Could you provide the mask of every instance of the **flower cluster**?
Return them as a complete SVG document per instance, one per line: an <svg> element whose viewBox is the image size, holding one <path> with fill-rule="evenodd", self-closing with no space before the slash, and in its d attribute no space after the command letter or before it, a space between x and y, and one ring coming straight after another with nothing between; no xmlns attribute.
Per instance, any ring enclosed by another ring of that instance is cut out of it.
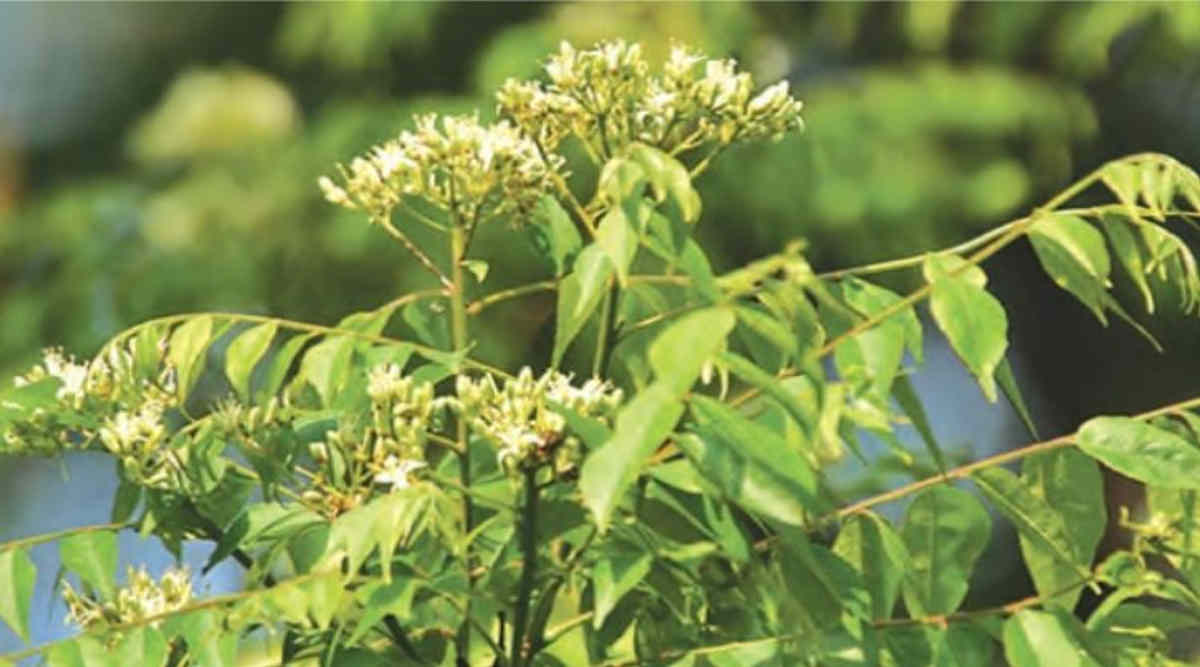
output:
<svg viewBox="0 0 1200 667"><path fill-rule="evenodd" d="M19 389L50 379L56 380L58 385L55 395L57 406L39 406L29 410L16 403L9 406L24 413L22 418L11 421L3 436L5 450L12 453L31 452L56 453L68 448L74 443L86 441L92 422L83 417L84 413L111 415L125 407L153 403L163 406L173 405L176 400L175 387L175 370L165 365L155 379L141 378L137 372L132 341L128 348L114 345L103 355L88 362L81 362L55 348L45 350L41 361L25 373L14 378L14 385Z"/></svg>
<svg viewBox="0 0 1200 667"><path fill-rule="evenodd" d="M192 599L191 574L186 568L167 570L157 583L144 569L134 570L131 566L128 570L128 584L118 592L115 600L105 603L77 593L68 582L64 582L62 595L68 608L67 622L89 630L115 625L139 622L182 608Z"/></svg>
<svg viewBox="0 0 1200 667"><path fill-rule="evenodd" d="M803 125L799 114L803 104L790 95L787 81L770 86L755 96L752 75L738 71L735 60L711 60L682 46L674 46L659 76L652 75L638 44L628 44L621 40L601 43L589 50L577 50L565 41L544 67L550 83L507 81L497 94L499 110L549 151L568 135L576 135L594 155L607 158L629 143L642 142L675 154L707 144L722 146L736 141L778 137Z"/></svg>
<svg viewBox="0 0 1200 667"><path fill-rule="evenodd" d="M457 378L455 408L476 433L489 439L498 446L498 459L502 467L512 469L544 463L565 444L567 452L574 450L577 443L567 442L566 421L551 404L559 404L584 416L609 419L621 403L622 393L603 380L591 379L580 388L572 385L570 377L551 369L537 379L527 366L517 376L498 387L492 375L486 375L476 381L462 374Z"/></svg>
<svg viewBox="0 0 1200 667"><path fill-rule="evenodd" d="M139 485L159 489L174 489L178 487L187 460L187 449L170 449L167 430L163 417L164 404L150 400L137 410L120 412L105 421L99 430L99 439L107 450L121 462L123 471L127 478Z"/></svg>
<svg viewBox="0 0 1200 667"><path fill-rule="evenodd" d="M562 158L542 154L535 143L507 121L484 126L476 116L447 116L427 115L415 117L416 129L375 147L346 166L338 165L342 184L323 176L318 182L328 201L350 208L365 210L374 222L387 222L395 208L408 196L418 197L449 213L452 220L467 225L518 211L527 211L552 187L554 174L562 165Z"/></svg>

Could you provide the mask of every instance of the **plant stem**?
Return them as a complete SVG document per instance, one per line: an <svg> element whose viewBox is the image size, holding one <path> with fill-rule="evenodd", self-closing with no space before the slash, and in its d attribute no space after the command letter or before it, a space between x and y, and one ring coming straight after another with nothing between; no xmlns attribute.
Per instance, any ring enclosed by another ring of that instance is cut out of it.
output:
<svg viewBox="0 0 1200 667"><path fill-rule="evenodd" d="M448 288L452 286L451 282L447 277L428 256L405 235L388 220L381 220L380 224L386 232L402 244L418 261L423 267L434 275L442 284Z"/></svg>
<svg viewBox="0 0 1200 667"><path fill-rule="evenodd" d="M818 524L833 519L840 519L878 505L893 501L909 495L927 487L951 480L964 478L979 470L1015 461L1036 454L1071 445L1077 438L1077 431L1049 440L1034 443L973 462L931 477L923 479L875 496L856 502L818 520ZM1186 400L1133 416L1132 419L1143 421L1195 407L1200 405L1200 396Z"/></svg>
<svg viewBox="0 0 1200 667"><path fill-rule="evenodd" d="M468 342L466 306L464 290L465 286L462 264L466 247L465 232L461 225L455 224L450 231L451 284L450 288L452 346L455 351L464 349ZM471 489L471 465L466 421L456 419L456 439L459 449L460 481L464 489ZM458 657L463 661L469 661L471 637L471 595L470 591L463 609L464 618L457 637ZM463 493L463 513L465 533L470 534L473 529L473 502L470 494ZM468 572L473 568L469 546L465 559ZM473 589L475 580L468 574L468 588Z"/></svg>
<svg viewBox="0 0 1200 667"><path fill-rule="evenodd" d="M521 546L523 558L520 586L514 616L510 663L510 667L521 667L528 656L524 655L526 643L525 638L535 578L537 561L536 538L537 515L539 496L539 488L537 484L537 467L524 469L525 500L523 516L521 520Z"/></svg>
<svg viewBox="0 0 1200 667"><path fill-rule="evenodd" d="M592 376L598 378L604 375L606 368L609 354L616 340L615 329L617 304L620 293L620 286L616 278L612 276L609 292L606 296L600 320L593 363Z"/></svg>

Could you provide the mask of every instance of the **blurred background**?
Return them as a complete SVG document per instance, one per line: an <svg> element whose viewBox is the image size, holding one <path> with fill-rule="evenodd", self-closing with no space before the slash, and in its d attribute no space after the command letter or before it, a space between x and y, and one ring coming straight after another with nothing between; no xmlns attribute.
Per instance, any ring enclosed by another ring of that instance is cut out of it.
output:
<svg viewBox="0 0 1200 667"><path fill-rule="evenodd" d="M490 92L506 78L535 76L543 57L565 38L583 46L608 37L642 41L652 58L664 54L672 37L738 60L764 84L786 77L805 104L806 131L781 142L730 150L700 181L706 207L699 231L719 271L779 250L790 238L806 237L814 266L828 270L957 243L1023 213L1108 159L1139 151L1162 151L1200 167L1200 5L1179 3L877 3L465 4L344 2L335 4L0 4L0 373L20 372L49 344L88 357L113 333L152 316L198 310L254 312L327 323L426 284L405 253L358 216L322 202L314 180L337 162L410 125L414 111L493 113ZM1168 311L1144 322L1168 348L1158 354L1127 328L1103 329L1075 300L1046 280L1027 245L1019 244L988 262L992 287L1009 309L1013 363L1043 436L1065 432L1093 414L1142 411L1198 392L1200 326ZM0 541L107 519L114 481L106 458L77 455L62 461L6 459L0 468ZM929 328L927 362L915 378L942 440L965 459L1029 441L1006 405L989 405ZM553 301L546 296L486 314L510 336L480 339L480 355L502 365L545 364ZM547 276L525 236L495 224L478 248L490 263L492 289ZM972 605L1014 599L1028 590L1008 529L999 526ZM52 544L40 548L35 640L47 641L68 631L50 597L57 562ZM850 496L903 478L865 473L849 464L839 474ZM122 557L160 569L170 557L129 536ZM237 569L216 570L203 584L214 592L237 586ZM898 274L883 278L893 290L911 289L918 276ZM1112 502L1132 502L1129 489L1110 476ZM17 638L0 628L0 652L18 647ZM202 561L210 547L196 543L186 554Z"/></svg>

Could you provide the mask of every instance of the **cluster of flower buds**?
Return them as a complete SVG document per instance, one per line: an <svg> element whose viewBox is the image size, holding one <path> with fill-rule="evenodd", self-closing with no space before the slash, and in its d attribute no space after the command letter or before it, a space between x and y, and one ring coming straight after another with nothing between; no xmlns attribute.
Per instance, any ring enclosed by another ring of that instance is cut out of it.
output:
<svg viewBox="0 0 1200 667"><path fill-rule="evenodd" d="M86 396L89 373L89 365L77 362L73 357L65 355L61 349L50 348L43 351L43 360L23 375L14 378L14 384L18 387L26 386L48 378L55 378L61 383L55 395L57 399L64 404L77 409L81 407Z"/></svg>
<svg viewBox="0 0 1200 667"><path fill-rule="evenodd" d="M802 126L800 112L803 104L790 95L786 80L771 86L755 95L752 75L738 71L735 60L711 60L682 46L674 46L659 75L652 75L639 46L618 40L599 44L588 50L577 50L565 41L544 67L550 83L507 81L497 94L499 111L550 151L569 133L579 137L594 155L610 156L631 142L643 142L674 154L706 144L724 145L737 141L779 137Z"/></svg>
<svg viewBox="0 0 1200 667"><path fill-rule="evenodd" d="M85 630L100 629L108 626L139 622L182 608L192 599L191 574L186 568L166 570L160 580L156 582L145 570L130 567L127 572L128 581L126 586L118 591L115 600L105 603L80 594L73 589L69 582L64 582L62 594L68 609L67 622L74 624Z"/></svg>
<svg viewBox="0 0 1200 667"><path fill-rule="evenodd" d="M248 406L231 399L220 401L212 415L214 424L225 434L253 438L264 430L279 426L290 420L291 410L286 398L272 397L263 405Z"/></svg>
<svg viewBox="0 0 1200 667"><path fill-rule="evenodd" d="M608 420L622 401L622 393L604 381L593 378L580 387L572 386L570 377L551 369L536 379L530 368L525 366L517 376L498 387L492 375L484 375L478 381L461 374L457 379L455 408L476 433L494 442L498 448L497 456L502 467L512 470L544 464L559 451L578 451L578 443L570 442L564 417L555 410L552 403L557 403L582 415Z"/></svg>
<svg viewBox="0 0 1200 667"><path fill-rule="evenodd" d="M353 209L363 209L375 222L388 221L392 212L407 196L418 197L449 213L453 220L468 225L516 211L528 211L553 185L554 172L562 166L562 158L541 154L536 144L507 121L483 126L477 116L447 116L427 115L415 117L416 129L375 147L346 166L338 165L342 184L324 176L317 181L328 201Z"/></svg>
<svg viewBox="0 0 1200 667"><path fill-rule="evenodd" d="M160 489L177 489L186 464L186 449L174 450L170 448L167 429L164 419L164 405L154 401L149 401L136 410L120 412L105 420L98 433L100 441L109 452L121 462L124 474L133 482L146 487Z"/></svg>

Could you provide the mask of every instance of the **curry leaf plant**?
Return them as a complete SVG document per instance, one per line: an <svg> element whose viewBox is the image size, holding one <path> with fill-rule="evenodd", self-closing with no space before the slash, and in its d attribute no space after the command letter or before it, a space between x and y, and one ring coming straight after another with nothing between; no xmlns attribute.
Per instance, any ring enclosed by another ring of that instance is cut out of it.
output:
<svg viewBox="0 0 1200 667"><path fill-rule="evenodd" d="M984 261L1009 245L1029 242L1052 284L1071 293L1104 324L1114 316L1148 335L1111 292L1116 273L1132 283L1148 315L1175 301L1185 312L1200 310L1200 277L1192 252L1167 223L1200 217L1200 176L1168 156L1142 153L1101 166L1031 212L955 247L866 266L815 274L799 242L726 274L716 274L694 233L703 205L696 179L726 147L801 130L800 105L783 82L760 89L736 64L676 47L661 67L648 64L638 45L615 41L580 50L564 43L538 81L508 81L497 94L498 121L432 115L319 179L328 201L358 211L430 274L429 287L328 325L237 313L184 314L151 320L119 334L86 361L56 349L0 392L3 454L57 456L80 449L112 455L119 480L111 522L0 544L0 620L28 642L37 544L57 543L73 636L0 657L0 665L38 657L54 665L232 665L266 638L273 662L331 665L989 665L1168 665L1189 660L1175 635L1200 625L1200 419L1198 398L1139 415L1099 417L1069 433L952 468L907 376L920 371L924 322L937 326L990 401L1003 396L1028 415L1008 364L1006 306L989 290ZM906 485L848 504L833 492L825 471L869 434L889 443L900 424L913 424L929 451ZM478 357L479 331L473 318L488 308L539 293L556 295L552 337L537 368L497 368ZM154 536L176 555L189 539L213 544L206 570L230 558L245 568L242 591L205 597L187 569L117 571L119 531ZM975 568L998 520L1012 522L1036 594L993 607L965 607ZM472 240L487 225L510 225L514 242L531 241L545 259L545 280L497 291ZM1129 545L1101 558L1096 551L1107 522L1100 464L1146 484L1149 509L1116 517L1135 536ZM870 279L900 269L923 275L923 287L898 296ZM1076 603L1088 588L1106 594L1085 616ZM873 509L903 501L895 522Z"/></svg>

